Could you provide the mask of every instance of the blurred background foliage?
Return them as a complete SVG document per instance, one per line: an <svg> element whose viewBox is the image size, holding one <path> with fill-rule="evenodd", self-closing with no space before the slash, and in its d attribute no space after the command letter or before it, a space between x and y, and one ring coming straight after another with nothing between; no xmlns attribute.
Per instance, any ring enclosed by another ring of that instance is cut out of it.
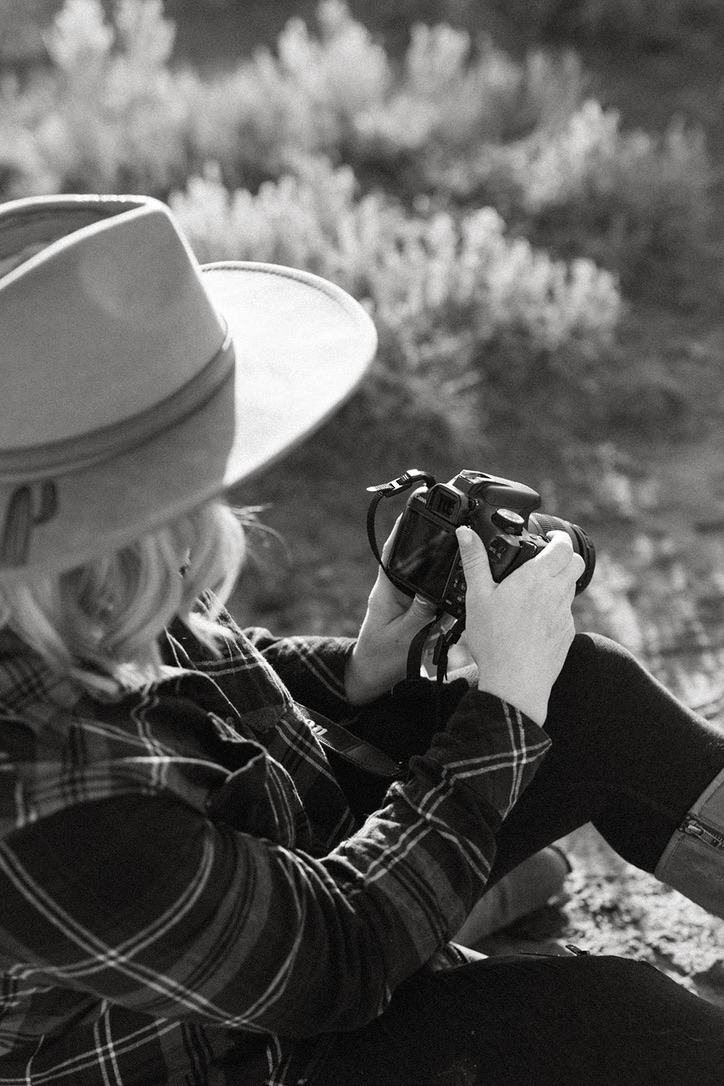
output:
<svg viewBox="0 0 724 1086"><path fill-rule="evenodd" d="M371 378L345 409L294 456L242 490L239 501L270 504L236 603L244 616L286 630L355 631L374 570L364 534L365 488L416 464L444 478L467 466L519 478L541 490L546 511L581 520L596 535L606 576L586 594L587 619L645 651L660 634L632 627L627 604L648 572L672 561L670 528L689 515L661 500L668 484L652 465L651 450L697 448L705 464L721 413L721 186L720 139L721 84L714 75L724 36L724 7L716 0L470 0L321 0L4 0L0 8L0 200L53 191L144 192L169 201L202 261L232 258L276 261L310 269L343 285L368 306L380 332L380 349ZM668 110L676 78L683 75L697 104L695 110ZM658 83L635 82L646 66L657 70ZM705 94L691 74L693 60L704 74ZM723 490L701 495L724 504Z"/></svg>
<svg viewBox="0 0 724 1086"><path fill-rule="evenodd" d="M319 272L346 287L368 307L380 333L380 348L372 373L356 396L304 446L231 496L238 504L257 507L260 522L231 607L242 622L266 624L279 633L356 633L375 571L365 532L368 487L417 465L444 481L466 466L521 480L541 491L544 510L581 523L597 543L597 575L576 604L578 626L605 632L629 647L690 704L724 725L724 341L723 302L724 2L718 0L249 0L0 0L0 200L52 192L146 192L171 203L202 262L228 258L277 261ZM567 907L501 950L538 948L541 937L646 959L702 995L722 1002L721 932L704 913L622 862L586 827L565 844L576 860L576 896ZM381 533L401 507L385 502Z"/></svg>

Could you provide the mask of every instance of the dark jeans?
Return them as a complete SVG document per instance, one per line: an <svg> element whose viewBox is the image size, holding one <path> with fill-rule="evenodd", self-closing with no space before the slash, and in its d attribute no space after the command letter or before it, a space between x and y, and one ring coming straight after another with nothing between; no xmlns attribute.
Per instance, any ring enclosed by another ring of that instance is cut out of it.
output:
<svg viewBox="0 0 724 1086"><path fill-rule="evenodd" d="M590 821L623 859L652 873L667 843L693 803L724 766L724 732L681 704L622 647L598 635L585 634L576 636L565 665L553 689L545 728L553 742L530 787L523 794L498 833L494 879L546 845Z"/></svg>
<svg viewBox="0 0 724 1086"><path fill-rule="evenodd" d="M316 1086L473 1086L591 1086L704 1086L724 1081L724 1010L694 996L647 964L615 957L524 955L493 958L443 974L417 974L397 990L388 1011L364 1029L339 1036L311 1081ZM578 635L552 694L546 728L554 742L535 778L504 823L498 836L493 882L541 848L589 821L626 860L651 872L684 814L724 765L724 733L681 705L621 647L597 635ZM366 737L379 744L384 722L371 717Z"/></svg>
<svg viewBox="0 0 724 1086"><path fill-rule="evenodd" d="M724 1075L724 1010L697 998L648 964L615 957L571 957L522 955L492 958L442 974L417 974L398 989L383 1016L354 1033L337 1035L309 1083L314 1086L588 1086L720 1086Z"/></svg>

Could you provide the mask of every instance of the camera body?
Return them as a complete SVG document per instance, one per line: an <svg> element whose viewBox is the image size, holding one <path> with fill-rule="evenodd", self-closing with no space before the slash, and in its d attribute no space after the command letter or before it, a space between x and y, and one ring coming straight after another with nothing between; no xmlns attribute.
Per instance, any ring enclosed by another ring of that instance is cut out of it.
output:
<svg viewBox="0 0 724 1086"><path fill-rule="evenodd" d="M576 586L576 594L582 592L590 582L595 568L595 552L592 541L581 528L560 518L534 512L541 504L540 495L530 487L514 481L473 470L463 470L449 482L419 487L409 498L398 528L386 568L387 575L396 586L410 596L419 594L456 619L463 619L465 612L465 582L455 530L460 525L470 526L485 543L493 579L498 583L544 548L549 541L546 533L554 529L565 531L571 539L575 551L584 557L586 568Z"/></svg>

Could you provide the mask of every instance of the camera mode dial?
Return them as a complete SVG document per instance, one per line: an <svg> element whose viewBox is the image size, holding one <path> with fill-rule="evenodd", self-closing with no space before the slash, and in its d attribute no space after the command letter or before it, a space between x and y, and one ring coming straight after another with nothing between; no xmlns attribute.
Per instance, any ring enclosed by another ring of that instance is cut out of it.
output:
<svg viewBox="0 0 724 1086"><path fill-rule="evenodd" d="M521 535L525 528L525 520L517 513L509 509L501 508L493 512L491 518L492 522L499 528L508 534L516 536Z"/></svg>

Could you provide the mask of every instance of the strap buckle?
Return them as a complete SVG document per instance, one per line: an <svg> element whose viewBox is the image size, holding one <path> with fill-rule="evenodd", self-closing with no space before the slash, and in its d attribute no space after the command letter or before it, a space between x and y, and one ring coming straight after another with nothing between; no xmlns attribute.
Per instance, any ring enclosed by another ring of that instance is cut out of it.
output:
<svg viewBox="0 0 724 1086"><path fill-rule="evenodd" d="M385 497L408 489L413 485L419 482L423 482L429 487L435 484L435 478L430 474L420 470L421 469L409 469L398 478L386 483L367 487L367 492L379 495Z"/></svg>

